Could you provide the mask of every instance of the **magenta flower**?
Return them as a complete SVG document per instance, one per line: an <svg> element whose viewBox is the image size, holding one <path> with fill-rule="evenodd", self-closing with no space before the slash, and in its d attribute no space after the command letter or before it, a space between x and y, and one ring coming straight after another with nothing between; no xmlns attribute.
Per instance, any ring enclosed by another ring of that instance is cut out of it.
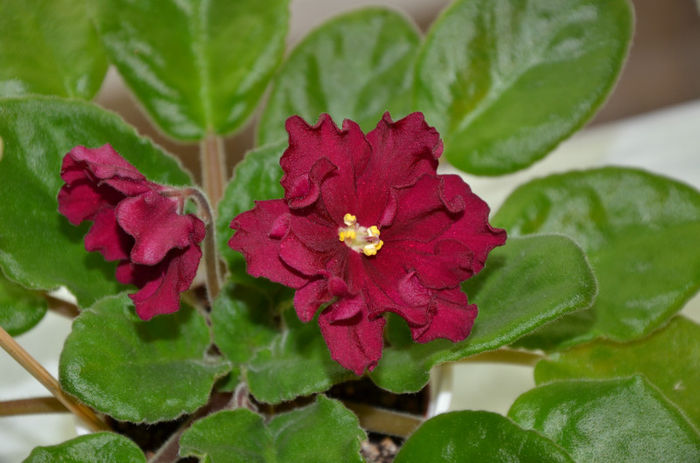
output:
<svg viewBox="0 0 700 463"><path fill-rule="evenodd" d="M195 276L202 253L199 246L205 235L205 224L192 214L181 215L182 199L173 194L176 190L148 181L138 170L118 154L109 144L92 150L81 146L73 148L64 158L60 176L66 183L58 194L59 211L75 226L86 220L94 222L84 239L87 251L99 251L107 261L119 261L115 276L120 283L136 285L140 290L128 296L134 301L136 311L141 319L147 320L158 314L172 313L179 309L179 294L189 288Z"/></svg>
<svg viewBox="0 0 700 463"><path fill-rule="evenodd" d="M281 183L285 190L284 199L255 202L257 207L234 218L230 226L237 231L229 242L230 247L245 254L250 275L264 277L296 289L294 305L299 318L305 322L312 320L320 305L330 303L319 316L320 328L334 360L359 375L375 367L381 355L385 312L394 312L406 320L416 341L425 342L438 338L460 341L468 336L477 313L476 306L468 304L467 297L460 289L460 282L480 271L489 251L505 242L506 232L488 225L489 208L458 176L435 174L443 145L436 130L425 123L422 114L414 113L394 123L387 112L375 129L365 136L355 122L345 120L341 131L325 113L314 127L295 116L288 119L289 146L280 160L284 173Z"/></svg>

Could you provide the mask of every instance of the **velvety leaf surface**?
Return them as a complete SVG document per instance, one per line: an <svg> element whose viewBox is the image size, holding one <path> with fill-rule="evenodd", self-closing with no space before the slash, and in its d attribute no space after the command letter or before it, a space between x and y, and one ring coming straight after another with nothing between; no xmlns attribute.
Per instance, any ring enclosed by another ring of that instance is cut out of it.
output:
<svg viewBox="0 0 700 463"><path fill-rule="evenodd" d="M251 209L255 206L255 201L280 198L284 197L284 192L279 182L283 173L279 163L280 158L287 147L286 139L284 142L270 145L249 151L241 162L236 165L233 178L228 184L218 206L218 215L216 225L218 250L228 265L231 280L238 282L267 289L274 285L265 279L253 278L247 274L245 260L242 254L231 249L227 244L234 232L230 227L231 220L241 213Z"/></svg>
<svg viewBox="0 0 700 463"><path fill-rule="evenodd" d="M180 456L197 457L202 463L215 463L219 462L234 463L271 463L276 462L273 437L265 425L261 416L247 409L238 409L217 412L195 422L182 436L180 440Z"/></svg>
<svg viewBox="0 0 700 463"><path fill-rule="evenodd" d="M192 309L185 307L173 314L159 316L147 322L141 320L135 315L133 305L126 295L106 297L85 311L74 321L72 331L65 343L59 362L59 379L64 390L101 412L120 420L136 422L154 422L173 419L184 413L192 412L206 403L215 380L230 371L229 363L216 358L208 358L205 353L210 343L210 334L205 320Z"/></svg>
<svg viewBox="0 0 700 463"><path fill-rule="evenodd" d="M214 340L219 349L233 364L230 380L225 388L232 389L238 382L241 365L246 364L258 349L268 346L279 333L274 318L275 314L272 300L264 294L244 287L231 285L223 289L213 304L211 318Z"/></svg>
<svg viewBox="0 0 700 463"><path fill-rule="evenodd" d="M511 407L508 415L524 428L533 429L548 437L565 449L578 463L608 461L637 463L650 462L691 462L700 460L700 437L683 415L660 393L640 376L631 378L603 381L561 381L538 387L520 396Z"/></svg>
<svg viewBox="0 0 700 463"><path fill-rule="evenodd" d="M599 284L599 295L589 312L575 314L573 319L557 321L520 342L523 347L548 349L570 345L603 336L618 341L627 341L646 335L659 326L680 308L700 288L700 248L697 244L700 233L700 194L686 185L667 178L637 170L610 167L550 176L532 181L515 190L494 217L493 223L507 229L512 237L533 233L564 233L580 244L588 256Z"/></svg>
<svg viewBox="0 0 700 463"><path fill-rule="evenodd" d="M9 97L32 93L56 95L91 99L99 89L107 69L107 61L87 10L87 2L78 2L71 0L3 0L0 4L0 73L0 97Z"/></svg>
<svg viewBox="0 0 700 463"><path fill-rule="evenodd" d="M165 132L178 139L193 140L203 139L207 132L224 134L237 129L254 109L283 54L288 18L288 0L209 0L166 0L155 2L120 0L102 0L96 6L96 23L109 57L150 115Z"/></svg>
<svg viewBox="0 0 700 463"><path fill-rule="evenodd" d="M535 379L538 384L564 379L593 378L612 378L642 374L689 417L696 427L700 430L700 402L697 397L697 393L700 389L700 325L682 317L676 317L665 327L646 338L625 344L602 340L579 346L565 352L552 354L537 364L535 370Z"/></svg>
<svg viewBox="0 0 700 463"><path fill-rule="evenodd" d="M410 96L413 64L420 39L416 27L402 15L387 9L370 8L351 12L330 20L308 35L292 52L275 79L275 84L258 127L258 143L263 144L286 139L285 120L295 114L314 124L321 113L328 113L340 124L346 117L358 123L365 132L374 128L384 112L389 110L396 121L410 112Z"/></svg>
<svg viewBox="0 0 700 463"><path fill-rule="evenodd" d="M219 412L198 421L180 439L180 455L185 456L196 456L205 463L285 463L312 462L316 463L363 462L359 454L360 442L365 439L365 434L359 427L358 418L338 402L319 395L313 404L275 417L266 426L260 416L246 409Z"/></svg>
<svg viewBox="0 0 700 463"><path fill-rule="evenodd" d="M470 461L501 463L506 461L514 463L521 462L573 462L566 452L551 441L536 432L522 429L508 419L498 414L484 411L457 411L439 415L428 420L415 431L404 444L396 458L394 463L422 463L426 462L459 463Z"/></svg>
<svg viewBox="0 0 700 463"><path fill-rule="evenodd" d="M9 281L0 273L0 326L12 336L19 335L33 328L45 315L47 308L46 300L40 295L34 292L26 290L20 286Z"/></svg>
<svg viewBox="0 0 700 463"><path fill-rule="evenodd" d="M55 446L36 447L24 461L24 463L146 463L146 459L142 451L134 442L123 436L114 433L104 432L99 432L78 437Z"/></svg>
<svg viewBox="0 0 700 463"><path fill-rule="evenodd" d="M102 296L116 293L118 289L114 276L115 263L105 263L100 253L88 253L84 247L83 238L89 226L74 227L57 212L57 194L63 183L59 176L62 158L73 146L99 147L107 142L151 180L160 183L180 185L190 184L191 180L178 163L151 142L141 137L119 117L88 103L45 97L0 100L0 137L4 145L4 151L0 160L0 232L0 265L8 277L29 288L50 290L64 284L78 298L80 306L88 306Z"/></svg>
<svg viewBox="0 0 700 463"><path fill-rule="evenodd" d="M471 302L477 304L479 311L472 333L466 340L454 344L445 340L439 340L424 344L407 343L386 348L377 368L371 373L371 377L379 386L397 392L417 391L428 382L430 367L439 363L456 360L485 351L492 350L510 343L539 326L564 314L590 306L596 294L596 281L581 249L568 238L558 235L543 235L524 238L509 238L505 246L494 249L487 259L485 268L475 277L465 282L463 286Z"/></svg>
<svg viewBox="0 0 700 463"><path fill-rule="evenodd" d="M475 174L498 175L524 168L544 156L592 116L611 89L620 71L631 38L632 12L626 0L567 0L554 2L546 0L458 0L449 7L432 26L419 53L414 84L415 107L425 113L427 121L436 127L444 138L446 158L456 167Z"/></svg>
<svg viewBox="0 0 700 463"><path fill-rule="evenodd" d="M316 319L306 324L300 322L294 310L288 309L283 312L284 328L269 345L259 350L248 364L245 374L250 390L257 400L269 403L277 403L289 400L299 396L325 391L333 385L348 380L358 378L354 373L344 368L331 358Z"/></svg>

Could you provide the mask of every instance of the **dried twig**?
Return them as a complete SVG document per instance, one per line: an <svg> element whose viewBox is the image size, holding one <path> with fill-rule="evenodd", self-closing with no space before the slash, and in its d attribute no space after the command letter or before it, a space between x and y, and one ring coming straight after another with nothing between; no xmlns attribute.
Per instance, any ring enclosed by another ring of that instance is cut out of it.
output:
<svg viewBox="0 0 700 463"><path fill-rule="evenodd" d="M37 361L8 334L5 330L0 327L0 346L10 354L16 361L49 390L49 392L69 410L81 419L92 431L106 430L110 429L92 410L66 394L61 388L57 380Z"/></svg>

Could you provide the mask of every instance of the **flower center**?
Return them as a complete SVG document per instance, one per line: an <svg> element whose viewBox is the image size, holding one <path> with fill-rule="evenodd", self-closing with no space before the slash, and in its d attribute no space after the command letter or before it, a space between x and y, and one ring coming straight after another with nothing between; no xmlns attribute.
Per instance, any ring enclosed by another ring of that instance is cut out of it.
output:
<svg viewBox="0 0 700 463"><path fill-rule="evenodd" d="M338 229L338 236L340 241L345 243L348 247L357 252L361 252L368 256L372 256L376 255L383 245L383 241L379 239L380 232L377 226L373 225L368 228L361 226L357 223L356 216L346 213L343 218L345 226Z"/></svg>

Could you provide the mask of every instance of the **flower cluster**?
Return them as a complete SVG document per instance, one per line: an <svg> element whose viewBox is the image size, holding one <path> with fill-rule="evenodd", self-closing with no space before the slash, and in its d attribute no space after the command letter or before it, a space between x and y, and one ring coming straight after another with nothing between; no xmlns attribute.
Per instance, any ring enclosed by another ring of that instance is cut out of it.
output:
<svg viewBox="0 0 700 463"><path fill-rule="evenodd" d="M147 320L158 314L170 313L179 310L179 294L188 289L194 278L202 255L199 245L205 234L205 224L192 214L182 215L181 210L183 201L175 195L172 189L149 181L108 144L92 150L81 146L73 148L64 158L60 176L65 182L58 195L59 211L75 226L86 220L94 222L85 238L85 246L88 251L99 251L107 261L119 261L115 276L120 283L136 285L140 290L130 295L140 318Z"/></svg>
<svg viewBox="0 0 700 463"><path fill-rule="evenodd" d="M230 226L237 231L229 242L230 247L244 254L250 275L264 277L296 289L294 305L299 318L305 322L312 320L321 306L326 305L317 319L333 359L359 375L377 365L383 346L384 312L394 312L406 320L416 341L425 342L438 338L459 341L468 336L477 313L476 306L468 304L467 297L460 289L460 283L481 270L489 250L505 243L506 231L492 228L488 222L489 207L456 175L437 175L438 158L442 152L442 143L436 130L425 123L422 114L416 112L394 123L387 113L375 129L365 136L356 123L346 120L341 131L326 114L313 127L297 116L288 119L289 146L282 157L284 199L256 202L255 208L234 218Z"/></svg>

